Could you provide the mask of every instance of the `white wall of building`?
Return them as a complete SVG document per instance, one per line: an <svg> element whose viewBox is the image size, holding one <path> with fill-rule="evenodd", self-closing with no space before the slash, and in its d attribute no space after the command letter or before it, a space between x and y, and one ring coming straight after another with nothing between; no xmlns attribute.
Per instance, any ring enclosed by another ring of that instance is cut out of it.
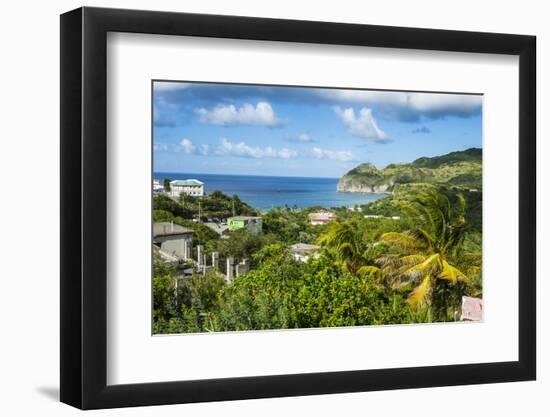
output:
<svg viewBox="0 0 550 417"><path fill-rule="evenodd" d="M171 195L176 197L183 193L183 194L191 196L203 196L204 194L204 187L203 185L197 186L193 186L187 185L183 186L175 185L171 185Z"/></svg>

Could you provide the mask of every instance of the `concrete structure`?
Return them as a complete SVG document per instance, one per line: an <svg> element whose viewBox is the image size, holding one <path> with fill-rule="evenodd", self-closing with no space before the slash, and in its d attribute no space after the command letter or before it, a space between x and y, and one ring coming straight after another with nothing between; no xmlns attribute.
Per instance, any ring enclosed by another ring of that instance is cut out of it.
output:
<svg viewBox="0 0 550 417"><path fill-rule="evenodd" d="M164 192L164 188L160 181L155 179L154 181L153 179L153 192L155 193L159 193Z"/></svg>
<svg viewBox="0 0 550 417"><path fill-rule="evenodd" d="M230 284L233 280L234 274L234 260L231 256L226 259L226 271L225 282Z"/></svg>
<svg viewBox="0 0 550 417"><path fill-rule="evenodd" d="M240 263L236 265L236 275L237 277L241 275L245 274L249 271L250 267L250 264L248 259L243 259Z"/></svg>
<svg viewBox="0 0 550 417"><path fill-rule="evenodd" d="M197 264L199 268L200 268L205 265L204 258L204 246L202 245L198 245L197 248Z"/></svg>
<svg viewBox="0 0 550 417"><path fill-rule="evenodd" d="M172 257L185 260L191 259L193 238L193 230L170 222L153 223L153 243L159 248L161 252Z"/></svg>
<svg viewBox="0 0 550 417"><path fill-rule="evenodd" d="M207 256L203 245L198 245L197 248L197 269L199 273L206 274L207 270L211 268L207 266Z"/></svg>
<svg viewBox="0 0 550 417"><path fill-rule="evenodd" d="M219 268L219 253L217 252L213 252L211 253L212 261L212 268L214 268L216 270L220 269Z"/></svg>
<svg viewBox="0 0 550 417"><path fill-rule="evenodd" d="M174 197L178 197L182 194L198 197L197 196L204 196L204 183L198 180L194 179L189 179L185 180L175 180L170 182L170 195Z"/></svg>
<svg viewBox="0 0 550 417"><path fill-rule="evenodd" d="M313 213L309 213L310 224L315 225L325 224L330 222L336 219L336 215L335 215L331 212L327 210L320 210L320 211Z"/></svg>
<svg viewBox="0 0 550 417"><path fill-rule="evenodd" d="M235 216L227 219L227 223L229 230L233 231L236 230L246 228L250 232L254 234L258 234L262 232L262 227L263 223L261 217L253 216Z"/></svg>
<svg viewBox="0 0 550 417"><path fill-rule="evenodd" d="M479 298L464 296L462 298L462 309L461 320L466 321L481 321L483 318L483 300Z"/></svg>
<svg viewBox="0 0 550 417"><path fill-rule="evenodd" d="M319 246L310 244L298 243L291 246L290 249L294 259L300 262L307 262L311 257L318 258L319 256Z"/></svg>

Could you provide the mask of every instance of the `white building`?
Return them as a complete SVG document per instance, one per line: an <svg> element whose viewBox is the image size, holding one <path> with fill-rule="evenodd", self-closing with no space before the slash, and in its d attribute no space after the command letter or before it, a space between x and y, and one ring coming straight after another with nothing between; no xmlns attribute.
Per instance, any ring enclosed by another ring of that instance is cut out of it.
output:
<svg viewBox="0 0 550 417"><path fill-rule="evenodd" d="M175 180L170 182L170 195L174 197L178 197L182 194L199 197L204 195L204 183L198 180L194 179L189 179L185 180Z"/></svg>
<svg viewBox="0 0 550 417"><path fill-rule="evenodd" d="M153 192L156 193L160 193L164 191L164 189L163 185L161 185L160 181L156 179L154 179L153 182Z"/></svg>
<svg viewBox="0 0 550 417"><path fill-rule="evenodd" d="M319 258L319 246L310 244L301 243L297 243L290 247L291 252L295 260L301 262L307 262L311 257L315 258Z"/></svg>
<svg viewBox="0 0 550 417"><path fill-rule="evenodd" d="M309 216L310 224L313 225L319 225L328 223L336 219L336 215L335 215L331 212L327 210L321 210L315 213L310 213Z"/></svg>
<svg viewBox="0 0 550 417"><path fill-rule="evenodd" d="M400 220L400 216L393 216L389 217L380 215L364 215L364 218L369 218L382 219Z"/></svg>

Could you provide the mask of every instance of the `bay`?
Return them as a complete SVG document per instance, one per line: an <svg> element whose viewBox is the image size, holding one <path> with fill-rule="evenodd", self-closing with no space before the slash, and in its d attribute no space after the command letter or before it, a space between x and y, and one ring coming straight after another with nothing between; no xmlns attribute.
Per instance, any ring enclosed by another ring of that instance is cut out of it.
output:
<svg viewBox="0 0 550 417"><path fill-rule="evenodd" d="M384 193L360 193L336 192L338 178L289 177L279 176L222 175L218 174L184 173L154 173L154 178L162 182L165 177L171 180L182 179L196 179L204 183L206 193L218 190L230 195L237 194L242 201L257 209L264 211L277 207L287 206L292 207L296 206L300 208L315 206L320 206L325 208L342 207L352 207L356 205L365 204L375 201L388 195Z"/></svg>

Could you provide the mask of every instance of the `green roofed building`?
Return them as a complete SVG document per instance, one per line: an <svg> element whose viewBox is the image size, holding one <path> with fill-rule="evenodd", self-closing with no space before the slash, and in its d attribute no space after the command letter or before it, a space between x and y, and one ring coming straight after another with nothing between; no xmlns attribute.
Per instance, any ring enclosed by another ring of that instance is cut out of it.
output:
<svg viewBox="0 0 550 417"><path fill-rule="evenodd" d="M230 231L246 228L250 232L254 234L258 234L262 232L262 218L255 216L235 216L227 219L227 224Z"/></svg>
<svg viewBox="0 0 550 417"><path fill-rule="evenodd" d="M178 197L182 194L193 196L199 196L199 197L204 195L204 183L198 180L194 179L189 179L185 180L174 180L170 182L170 194L174 197Z"/></svg>

